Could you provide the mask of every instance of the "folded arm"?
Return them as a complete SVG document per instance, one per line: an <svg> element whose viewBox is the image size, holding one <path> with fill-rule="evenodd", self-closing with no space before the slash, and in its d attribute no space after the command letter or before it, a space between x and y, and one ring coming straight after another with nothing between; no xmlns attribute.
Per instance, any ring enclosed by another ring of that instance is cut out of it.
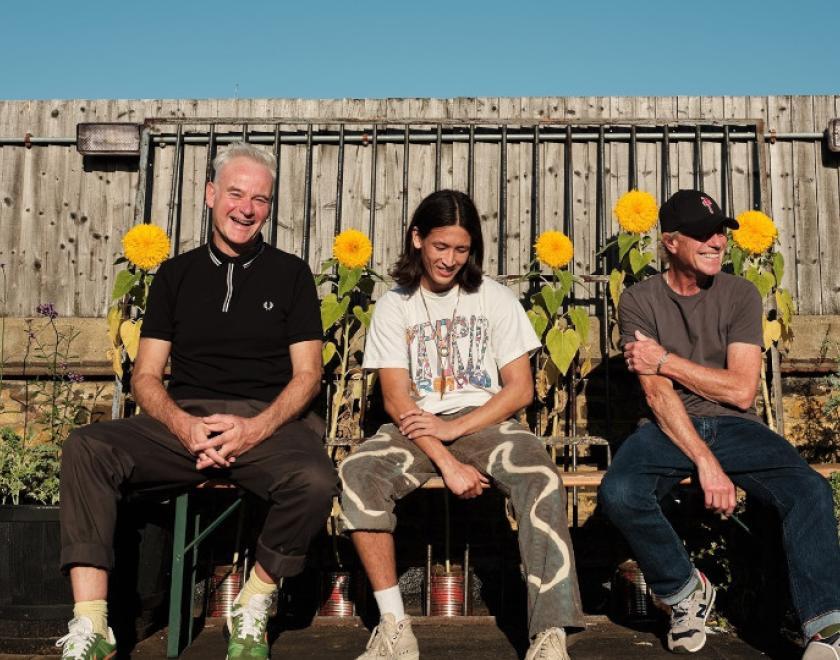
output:
<svg viewBox="0 0 840 660"><path fill-rule="evenodd" d="M672 353L666 355L666 349L654 340L636 331L636 341L625 343L624 355L630 371L640 375L657 375L667 377L706 399L731 406L743 411L747 410L753 405L757 389L761 360L761 348L756 345L738 342L727 345L726 367L721 369L702 366L685 358Z"/></svg>

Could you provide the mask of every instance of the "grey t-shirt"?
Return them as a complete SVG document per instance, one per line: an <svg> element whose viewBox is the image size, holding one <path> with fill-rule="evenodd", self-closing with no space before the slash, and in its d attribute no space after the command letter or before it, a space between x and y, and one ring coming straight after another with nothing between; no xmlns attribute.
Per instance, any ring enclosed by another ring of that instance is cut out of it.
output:
<svg viewBox="0 0 840 660"><path fill-rule="evenodd" d="M751 282L727 273L718 273L713 279L709 287L691 296L679 295L670 288L660 273L627 289L620 298L619 311L620 340L622 349L627 342L635 341L634 330L655 340L670 352L700 365L712 368L726 368L727 347L733 343L763 344L762 321L763 312L761 300L757 290ZM745 413L733 407L706 399L675 382L674 386L690 416L735 416L760 421L753 408Z"/></svg>

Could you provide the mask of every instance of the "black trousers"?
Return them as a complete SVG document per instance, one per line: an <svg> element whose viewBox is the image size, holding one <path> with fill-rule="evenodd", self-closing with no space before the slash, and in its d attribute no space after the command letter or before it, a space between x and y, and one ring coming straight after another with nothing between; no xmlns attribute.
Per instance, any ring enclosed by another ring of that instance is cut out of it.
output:
<svg viewBox="0 0 840 660"><path fill-rule="evenodd" d="M63 445L60 489L61 567L64 571L75 565L92 566L110 570L114 563L113 541L118 501L126 495L163 493L196 485L210 478L223 478L243 488L269 503L268 514L257 542L256 559L273 577L293 576L303 571L306 552L313 537L323 528L331 507L332 497L338 493L336 470L325 451L318 434L304 421L289 422L260 444L242 455L227 469L209 468L198 472L195 467L195 458L163 424L144 414L127 419L96 423L73 431ZM220 412L252 418L268 405L263 401L183 400L177 403L186 411L198 417Z"/></svg>

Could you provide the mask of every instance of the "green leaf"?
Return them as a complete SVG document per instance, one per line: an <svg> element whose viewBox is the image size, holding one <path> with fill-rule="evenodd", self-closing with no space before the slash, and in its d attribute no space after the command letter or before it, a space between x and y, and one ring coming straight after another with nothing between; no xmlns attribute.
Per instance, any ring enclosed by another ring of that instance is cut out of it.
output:
<svg viewBox="0 0 840 660"><path fill-rule="evenodd" d="M538 338L541 340L545 331L548 326L548 319L544 310L540 307L536 307L529 310L526 313Z"/></svg>
<svg viewBox="0 0 840 660"><path fill-rule="evenodd" d="M349 269L339 265L339 277L338 296L342 297L352 290L359 282L363 273L363 268L360 267Z"/></svg>
<svg viewBox="0 0 840 660"><path fill-rule="evenodd" d="M129 292L139 281L139 274L133 274L127 270L123 270L118 273L115 279L114 287L112 293L112 300L116 300L121 298Z"/></svg>
<svg viewBox="0 0 840 660"><path fill-rule="evenodd" d="M322 362L324 366L328 365L329 363L337 353L337 349L335 344L331 341L324 344L322 350Z"/></svg>
<svg viewBox="0 0 840 660"><path fill-rule="evenodd" d="M623 271L614 268L610 274L609 285L609 290L611 299L616 309L618 308L619 301L622 291L623 291L624 275Z"/></svg>
<svg viewBox="0 0 840 660"><path fill-rule="evenodd" d="M568 315L580 339L581 346L587 344L589 340L590 326L590 320L587 312L584 307L575 306L568 309Z"/></svg>
<svg viewBox="0 0 840 660"><path fill-rule="evenodd" d="M789 327L792 321L792 317L795 311L791 294L787 289L780 288L776 290L775 295L778 315L785 327Z"/></svg>
<svg viewBox="0 0 840 660"><path fill-rule="evenodd" d="M653 259L653 254L648 252L642 253L637 248L632 248L629 253L629 261L633 275L638 278L639 275Z"/></svg>
<svg viewBox="0 0 840 660"><path fill-rule="evenodd" d="M772 274L760 271L759 269L752 265L745 273L745 278L754 284L758 290L761 297L763 299L771 292L775 283L775 279Z"/></svg>
<svg viewBox="0 0 840 660"><path fill-rule="evenodd" d="M364 328L369 328L374 306L372 305L366 310L356 304L353 308L353 313L356 318L361 322Z"/></svg>
<svg viewBox="0 0 840 660"><path fill-rule="evenodd" d="M773 253L772 268L773 274L775 277L776 283L780 286L783 278L784 270L784 258L782 254L778 252Z"/></svg>
<svg viewBox="0 0 840 660"><path fill-rule="evenodd" d="M568 296L571 291L574 281L573 275L567 270L561 270L556 272L556 276L559 281L559 288L562 296L561 303Z"/></svg>
<svg viewBox="0 0 840 660"><path fill-rule="evenodd" d="M639 242L640 235L620 232L617 239L618 245L618 255L619 261L622 261L627 253Z"/></svg>
<svg viewBox="0 0 840 660"><path fill-rule="evenodd" d="M334 293L330 293L323 298L320 309L321 313L322 327L325 332L341 319L343 318L347 310L350 301L349 297L344 297L339 300Z"/></svg>
<svg viewBox="0 0 840 660"><path fill-rule="evenodd" d="M743 267L746 255L742 249L735 245L732 245L730 252L730 257L733 267L733 271L735 275L742 276L743 274Z"/></svg>
<svg viewBox="0 0 840 660"><path fill-rule="evenodd" d="M549 317L553 317L562 303L563 297L562 292L551 285L546 284L541 288L540 295Z"/></svg>
<svg viewBox="0 0 840 660"><path fill-rule="evenodd" d="M561 330L557 328L552 328L548 333L546 339L546 344L551 358L560 373L565 375L580 346L580 338L577 332L572 329Z"/></svg>

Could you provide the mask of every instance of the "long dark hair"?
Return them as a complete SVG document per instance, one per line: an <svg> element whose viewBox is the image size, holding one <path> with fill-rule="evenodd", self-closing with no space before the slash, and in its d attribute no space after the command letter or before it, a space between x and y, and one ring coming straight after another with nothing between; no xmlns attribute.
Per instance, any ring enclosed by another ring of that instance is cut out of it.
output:
<svg viewBox="0 0 840 660"><path fill-rule="evenodd" d="M482 281L483 243L479 215L471 198L462 192L453 190L440 190L425 197L414 211L411 222L406 232L403 252L389 273L399 285L413 292L418 287L423 273L423 267L420 252L413 244L413 231L416 229L420 237L425 239L433 229L446 226L461 226L466 230L471 239L469 259L456 276L455 280L466 292L471 293L478 289Z"/></svg>

